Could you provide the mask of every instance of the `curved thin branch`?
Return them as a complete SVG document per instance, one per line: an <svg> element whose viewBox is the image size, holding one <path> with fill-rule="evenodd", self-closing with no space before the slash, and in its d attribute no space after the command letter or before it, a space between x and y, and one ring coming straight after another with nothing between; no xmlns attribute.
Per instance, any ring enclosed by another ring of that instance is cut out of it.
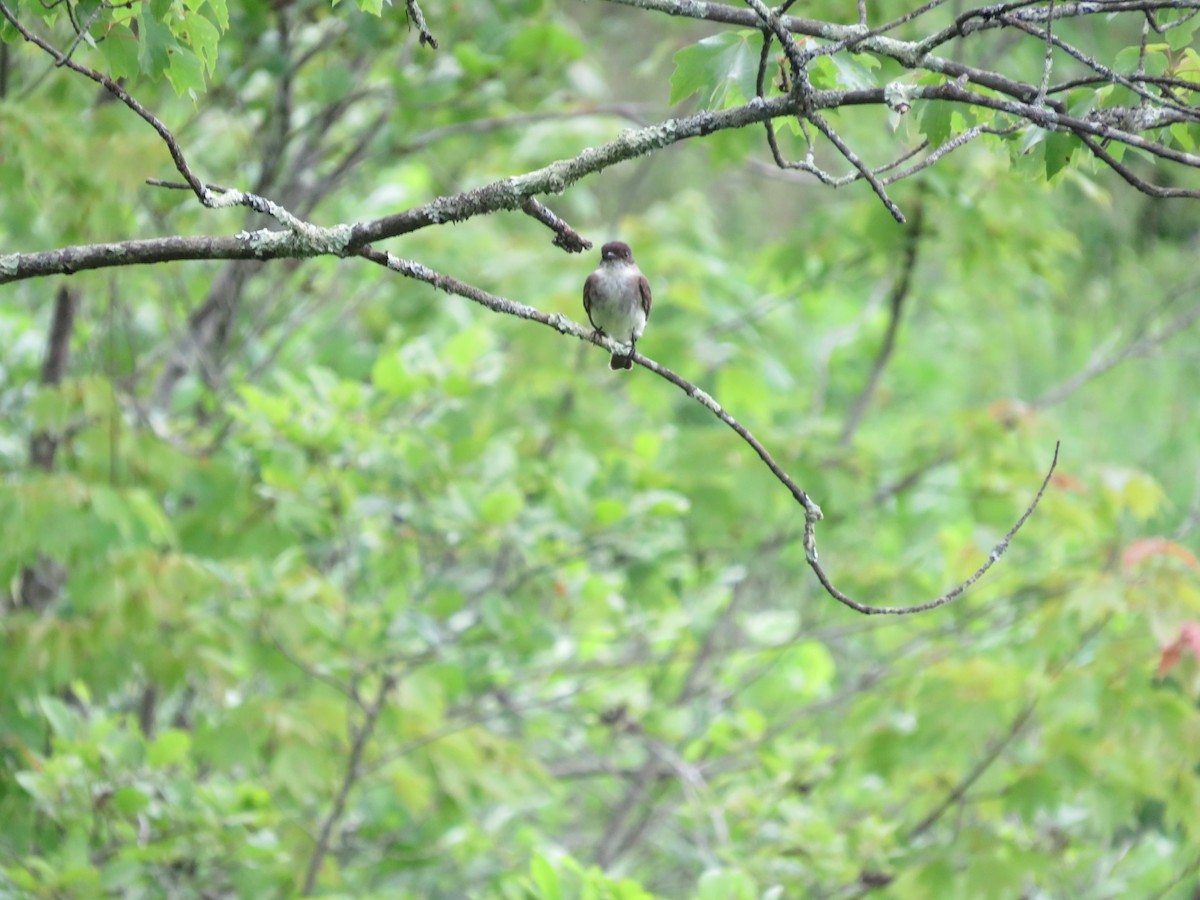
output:
<svg viewBox="0 0 1200 900"><path fill-rule="evenodd" d="M830 596L854 610L867 615L904 615L930 610L951 602L979 580L1006 552L1013 538L1036 509L1057 465L1059 445L1056 441L1053 460L1034 499L1014 525L974 573L962 583L932 600L910 606L871 606L855 600L838 589L818 561L814 525L824 517L820 507L773 458L763 444L711 396L672 370L634 351L631 355L633 361L677 386L688 396L705 407L746 442L804 510L805 526L802 540L808 564ZM628 352L627 346L591 329L582 327L561 314L548 314L527 305L495 295L448 275L433 270L420 263L367 247L359 250L358 255L370 261L449 293L471 300L492 311L535 322L597 345L609 352Z"/></svg>

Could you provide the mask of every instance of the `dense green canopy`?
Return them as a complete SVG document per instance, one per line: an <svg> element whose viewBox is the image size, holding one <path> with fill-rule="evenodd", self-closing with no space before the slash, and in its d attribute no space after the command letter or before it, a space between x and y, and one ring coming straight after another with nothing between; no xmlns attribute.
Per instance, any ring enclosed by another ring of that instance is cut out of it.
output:
<svg viewBox="0 0 1200 900"><path fill-rule="evenodd" d="M915 7L895 0L806 4L770 13L762 3L502 0L343 3L140 0L130 3L1 1L0 13L0 897L841 898L1192 897L1200 887L1200 490L1196 321L1200 318L1199 0ZM627 240L655 292L634 370L612 373L582 310L581 287L609 239ZM944 595L995 556L979 583L926 613L864 616L831 596L812 568L864 607L911 607ZM1056 470L1022 531L1003 540L1033 501L1061 441Z"/></svg>

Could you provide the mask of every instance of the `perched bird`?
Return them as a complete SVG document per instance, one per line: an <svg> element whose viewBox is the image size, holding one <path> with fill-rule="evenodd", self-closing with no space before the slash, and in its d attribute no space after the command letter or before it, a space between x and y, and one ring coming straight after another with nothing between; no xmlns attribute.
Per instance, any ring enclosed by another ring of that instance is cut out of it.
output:
<svg viewBox="0 0 1200 900"><path fill-rule="evenodd" d="M632 354L649 318L651 307L651 288L635 262L629 245L620 241L613 241L602 245L600 266L585 280L583 292L584 307L593 328L615 340L630 345L629 355L614 353L610 361L610 369L632 369Z"/></svg>

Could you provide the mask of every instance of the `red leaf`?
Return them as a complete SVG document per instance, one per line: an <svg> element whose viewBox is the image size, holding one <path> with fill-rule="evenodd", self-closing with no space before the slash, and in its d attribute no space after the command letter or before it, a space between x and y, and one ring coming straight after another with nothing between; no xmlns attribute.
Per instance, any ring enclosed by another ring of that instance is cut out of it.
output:
<svg viewBox="0 0 1200 900"><path fill-rule="evenodd" d="M1174 641L1162 649L1160 660L1156 673L1156 677L1160 678L1167 674L1179 661L1184 650L1188 650L1200 662L1200 622L1190 621L1181 625L1179 637Z"/></svg>
<svg viewBox="0 0 1200 900"><path fill-rule="evenodd" d="M1129 544L1122 554L1122 564L1124 568L1128 569L1145 560L1155 556L1173 556L1179 559L1192 569L1200 569L1200 563L1192 553L1177 543L1166 538L1156 537L1136 540Z"/></svg>

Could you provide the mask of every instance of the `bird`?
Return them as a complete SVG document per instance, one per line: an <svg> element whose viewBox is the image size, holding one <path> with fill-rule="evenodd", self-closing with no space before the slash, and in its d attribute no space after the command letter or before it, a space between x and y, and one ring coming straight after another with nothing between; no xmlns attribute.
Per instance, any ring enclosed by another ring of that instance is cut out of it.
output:
<svg viewBox="0 0 1200 900"><path fill-rule="evenodd" d="M637 341L642 335L650 314L652 301L649 283L635 262L630 245L621 241L611 241L602 245L600 266L586 278L583 290L584 309L595 331L630 346L629 354L613 353L609 365L611 370L631 369Z"/></svg>

